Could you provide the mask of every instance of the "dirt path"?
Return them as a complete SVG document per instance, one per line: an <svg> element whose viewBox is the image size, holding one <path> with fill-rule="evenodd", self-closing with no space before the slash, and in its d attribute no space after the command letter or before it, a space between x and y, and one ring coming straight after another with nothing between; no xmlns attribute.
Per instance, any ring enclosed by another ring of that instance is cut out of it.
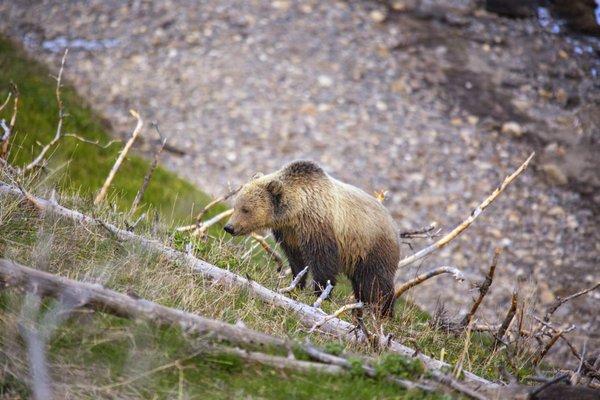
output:
<svg viewBox="0 0 600 400"><path fill-rule="evenodd" d="M448 250L405 272L407 276L428 267L452 264L477 278L487 266L494 246L506 246L491 295L486 301L486 317L493 323L505 310L513 286L521 286L524 293L536 286L543 304L600 279L600 194L600 45L597 39L553 34L551 25L540 26L536 20L511 20L470 8L467 1L448 1L448 6L412 6L408 0L387 8L379 2L304 1L130 2L100 0L88 2L0 2L0 31L23 43L30 53L55 67L65 46L71 48L66 75L112 123L119 135L129 131L133 122L126 111L133 106L149 119L159 121L172 144L186 153L166 156L168 166L213 193L221 193L228 182L243 182L256 171L268 172L295 158L319 160L332 175L371 191L388 189L387 204L403 229L420 227L434 221L447 230L460 221L509 171L521 163L532 149L539 151L534 168L515 184L475 226ZM578 332L600 342L599 292L561 308L560 319L579 323ZM415 300L431 309L438 298L457 311L472 296L468 286L459 287L442 278L413 293Z"/></svg>

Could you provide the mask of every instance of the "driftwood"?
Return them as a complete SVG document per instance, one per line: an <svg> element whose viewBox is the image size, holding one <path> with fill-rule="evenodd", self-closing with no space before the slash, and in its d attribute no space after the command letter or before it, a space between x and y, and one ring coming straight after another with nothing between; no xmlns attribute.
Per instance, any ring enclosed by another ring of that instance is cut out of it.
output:
<svg viewBox="0 0 600 400"><path fill-rule="evenodd" d="M325 288L321 294L318 298L313 304L313 307L318 308L320 308L323 301L327 299L332 291L334 286L332 285L330 280L327 280L327 284Z"/></svg>
<svg viewBox="0 0 600 400"><path fill-rule="evenodd" d="M223 284L248 289L256 296L269 304L275 305L294 313L302 324L310 328L322 320L325 315L322 310L316 309L309 305L299 302L267 288L254 281L217 267L183 252L171 248L156 240L146 238L119 228L113 225L105 223L105 227L117 238L122 241L132 241L148 250L157 252L173 262L183 262L189 267L206 278ZM38 208L86 225L101 226L96 219L76 211L68 209L44 199L27 194L16 187L0 183L0 193L34 201ZM321 325L320 330L335 337L362 342L366 340L363 333L356 332L355 326L337 318L333 318ZM447 363L431 358L419 352L417 356L429 370L437 370L447 367ZM403 345L396 341L390 340L388 350L409 357L415 355L415 350ZM498 385L465 370L464 374L465 380L492 388Z"/></svg>
<svg viewBox="0 0 600 400"><path fill-rule="evenodd" d="M130 110L130 113L137 119L137 123L135 128L130 138L127 142L124 147L121 151L109 173L103 185L94 200L94 205L96 205L103 201L115 175L126 156L142 129L143 125L143 121L139 114L134 110Z"/></svg>
<svg viewBox="0 0 600 400"><path fill-rule="evenodd" d="M280 293L287 293L293 291L308 272L309 268L309 266L307 266L297 274L294 278L289 286L282 288L277 291Z"/></svg>
<svg viewBox="0 0 600 400"><path fill-rule="evenodd" d="M501 185L497 188L478 206L473 211L471 215L449 233L444 236L433 244L423 249L412 255L401 260L398 265L399 268L409 265L444 247L451 241L457 237L468 228L470 227L475 220L506 188L510 184L527 168L535 153L532 153L522 165L512 174L504 179ZM398 286L402 284L400 274L397 272L395 280L395 285Z"/></svg>

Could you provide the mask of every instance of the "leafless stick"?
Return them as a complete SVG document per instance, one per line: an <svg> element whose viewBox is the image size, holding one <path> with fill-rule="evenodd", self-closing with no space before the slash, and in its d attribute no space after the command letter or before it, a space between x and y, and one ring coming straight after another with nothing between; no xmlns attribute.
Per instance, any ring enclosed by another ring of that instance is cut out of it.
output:
<svg viewBox="0 0 600 400"><path fill-rule="evenodd" d="M129 212L132 216L136 211L140 203L149 184L153 174L158 165L160 155L162 152L166 143L166 138L164 138L159 146L155 152L153 160L145 175L143 182L134 199L132 205L130 212Z"/></svg>
<svg viewBox="0 0 600 400"><path fill-rule="evenodd" d="M443 274L452 274L455 279L459 281L463 281L464 277L462 273L457 269L453 267L443 266L430 271L417 276L409 281L404 283L400 283L399 281L394 282L396 286L395 291L395 299L399 298L402 294L413 287L418 285L427 280L438 275Z"/></svg>
<svg viewBox="0 0 600 400"><path fill-rule="evenodd" d="M103 201L115 175L133 144L136 139L140 133L142 129L143 125L143 121L139 114L134 109L130 110L131 115L137 119L137 123L135 128L130 138L127 142L124 147L121 151L118 157L108 175L102 187L96 197L94 201L94 205L98 205L99 203Z"/></svg>
<svg viewBox="0 0 600 400"><path fill-rule="evenodd" d="M291 285L287 287L279 289L278 292L284 294L282 293L287 293L295 289L304 276L308 273L309 266L307 266L297 274L292 281Z"/></svg>
<svg viewBox="0 0 600 400"><path fill-rule="evenodd" d="M430 225L424 228L416 230L410 231L400 232L399 235L400 238L429 238L439 236L439 228L436 232L432 232L436 229L437 225L435 222Z"/></svg>
<svg viewBox="0 0 600 400"><path fill-rule="evenodd" d="M488 400L488 398L482 394L474 390L462 383L454 379L450 376L445 374L440 371L434 370L429 370L430 374L433 380L451 388L460 393L472 399L477 400Z"/></svg>
<svg viewBox="0 0 600 400"><path fill-rule="evenodd" d="M224 219L232 215L234 210L230 209L220 213L208 220L203 222L199 227L197 227L193 234L195 236L203 237L211 226L212 226Z"/></svg>
<svg viewBox="0 0 600 400"><path fill-rule="evenodd" d="M467 326L466 336L464 344L463 349L454 369L453 374L456 378L459 378L463 368L464 361L469 349L471 337L472 327L470 322Z"/></svg>
<svg viewBox="0 0 600 400"><path fill-rule="evenodd" d="M56 78L57 85L56 83L55 95L58 107L58 111L59 119L55 133L54 138L45 146L42 149L36 158L24 168L25 172L29 171L38 166L45 156L49 149L53 146L59 141L62 136L62 132L63 122L65 114L60 92L62 76L66 59L68 53L68 49L66 49L62 58L60 67L58 75Z"/></svg>
<svg viewBox="0 0 600 400"><path fill-rule="evenodd" d="M197 223L200 223L205 214L214 206L219 203L225 201L237 193L241 188L241 186L229 191L229 192L224 195L217 198L208 203L198 214L196 218Z"/></svg>
<svg viewBox="0 0 600 400"><path fill-rule="evenodd" d="M178 250L172 248L156 240L138 235L110 224L106 224L112 233L121 241L134 242L145 249L160 253L165 259L191 269L195 272L209 280L225 285L251 290L255 296L266 303L286 310L297 316L301 324L309 328L323 319L323 311L266 288L257 282L215 266ZM46 211L87 226L99 226L95 218L53 203L48 200L35 196L36 203ZM356 342L364 342L366 338L364 334L356 333L354 325L338 318L333 318L320 327L320 330L334 337ZM415 350L395 340L390 340L387 349L392 352L410 357L415 356ZM449 367L447 363L429 357L422 353L417 353L417 357L431 370L438 370ZM464 380L483 385L487 388L494 388L499 385L464 370ZM0 182L0 194L13 196L24 199L25 195L15 186L7 185Z"/></svg>
<svg viewBox="0 0 600 400"><path fill-rule="evenodd" d="M504 320L496 334L496 344L502 341L502 339L504 336L511 323L514 318L517 308L518 296L515 290L512 295L511 301L511 305L507 314Z"/></svg>
<svg viewBox="0 0 600 400"><path fill-rule="evenodd" d="M0 112L2 111L9 102L12 96L12 92L10 90L9 92L6 99L2 105L0 107Z"/></svg>
<svg viewBox="0 0 600 400"><path fill-rule="evenodd" d="M0 122L0 126L3 130L4 132L0 140L1 147L0 148L0 158L4 159L5 157L6 159L6 155L8 152L8 146L12 131L8 125L7 127L5 120L1 118Z"/></svg>
<svg viewBox="0 0 600 400"><path fill-rule="evenodd" d="M313 307L318 308L320 308L323 301L328 298L333 288L333 285L332 285L330 280L327 280L327 284L325 288L321 294L315 302L314 301Z"/></svg>
<svg viewBox="0 0 600 400"><path fill-rule="evenodd" d="M285 264L281 256L273 249L271 247L268 243L263 236L252 232L251 237L260 244L264 251L271 256L278 266L277 271L280 272L285 268Z"/></svg>
<svg viewBox="0 0 600 400"><path fill-rule="evenodd" d="M462 320L461 325L464 327L468 326L470 322L487 293L490 286L491 286L493 279L499 256L501 252L501 248L495 248L494 254L491 265L484 281L479 288L479 296L474 302L471 308L467 314Z"/></svg>
<svg viewBox="0 0 600 400"><path fill-rule="evenodd" d="M565 303L573 299L583 295L596 289L600 286L600 282L598 282L589 288L578 292L568 296L564 298L558 297L548 308L544 317L544 321L547 322L549 321L551 315L561 306Z"/></svg>
<svg viewBox="0 0 600 400"><path fill-rule="evenodd" d="M566 330L560 335L560 339L561 339L565 342L573 354L580 362L583 358L583 365L587 370L587 375L594 379L600 379L600 370L597 368L600 367L600 362L598 362L600 355L596 360L596 361L593 365L584 359L579 353L575 347L564 335L567 331Z"/></svg>
<svg viewBox="0 0 600 400"><path fill-rule="evenodd" d="M234 355L242 359L249 361L254 362L274 368L279 369L290 370L307 373L313 371L330 375L342 375L347 372L341 367L336 365L297 360L279 356L275 356L262 353L249 351L237 348L233 348L222 346L214 347L214 353Z"/></svg>
<svg viewBox="0 0 600 400"><path fill-rule="evenodd" d="M75 139L84 143L91 144L97 146L102 149L106 149L112 145L121 141L117 139L115 139L111 140L105 144L101 144L98 140L91 140L72 133L67 133L62 136L67 137L71 137Z"/></svg>
<svg viewBox="0 0 600 400"><path fill-rule="evenodd" d="M473 211L470 216L459 225L432 245L427 247L412 255L401 260L398 265L398 269L408 265L436 251L441 249L467 229L484 210L505 190L507 186L511 184L528 166L535 153L532 153L524 163L512 174L504 179L501 185L477 207ZM401 277L398 270L396 274L395 281L396 287L399 283Z"/></svg>
<svg viewBox="0 0 600 400"><path fill-rule="evenodd" d="M538 365L545 356L547 353L556 342L563 334L563 330L559 330L555 332L555 333L546 344L542 350L539 354L535 356L532 362L534 365Z"/></svg>
<svg viewBox="0 0 600 400"><path fill-rule="evenodd" d="M578 384L581 377L581 373L583 365L585 361L586 349L588 340L586 339L583 344L580 361L577 371L575 373L571 378L571 383L572 385L576 385Z"/></svg>
<svg viewBox="0 0 600 400"><path fill-rule="evenodd" d="M309 334L313 332L318 328L322 326L329 321L335 318L337 318L343 313L349 310L360 309L364 307L364 302L358 302L356 303L348 304L341 307L332 314L330 315L325 315L323 319L315 324L309 331Z"/></svg>

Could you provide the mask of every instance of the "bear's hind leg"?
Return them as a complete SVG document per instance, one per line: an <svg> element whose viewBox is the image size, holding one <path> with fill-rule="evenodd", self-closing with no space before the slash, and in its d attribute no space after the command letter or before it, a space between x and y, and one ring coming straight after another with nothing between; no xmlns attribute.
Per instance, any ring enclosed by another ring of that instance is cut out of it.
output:
<svg viewBox="0 0 600 400"><path fill-rule="evenodd" d="M357 264L354 270L354 274L350 277L352 284L355 297L357 301L362 301L370 305L374 310L376 314L388 317L393 315L394 299L394 288L393 281L396 263L394 255L380 249L374 249L365 259Z"/></svg>

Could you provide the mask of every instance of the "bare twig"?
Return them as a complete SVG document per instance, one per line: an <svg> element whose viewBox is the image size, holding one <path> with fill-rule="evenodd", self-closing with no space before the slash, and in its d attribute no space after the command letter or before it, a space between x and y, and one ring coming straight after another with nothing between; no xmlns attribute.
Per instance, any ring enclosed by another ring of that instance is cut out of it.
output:
<svg viewBox="0 0 600 400"><path fill-rule="evenodd" d="M457 378L459 378L462 372L465 358L466 358L469 348L470 344L472 327L470 322L467 327L463 349L453 371L453 375Z"/></svg>
<svg viewBox="0 0 600 400"><path fill-rule="evenodd" d="M216 224L222 220L232 215L234 210L230 209L220 213L208 220L203 222L200 226L196 228L192 235L196 236L203 237L206 233L210 227Z"/></svg>
<svg viewBox="0 0 600 400"><path fill-rule="evenodd" d="M62 136L65 137L71 137L75 139L84 143L91 144L97 146L102 149L106 149L112 145L116 143L120 143L121 141L117 139L113 139L109 141L105 144L101 144L99 140L93 140L87 139L76 134L71 133L67 133Z"/></svg>
<svg viewBox="0 0 600 400"><path fill-rule="evenodd" d="M548 322L552 314L561 306L567 302L573 299L588 293L600 287L600 282L598 282L591 287L580 291L564 298L558 297L556 299L548 308L544 317L544 322Z"/></svg>
<svg viewBox="0 0 600 400"><path fill-rule="evenodd" d="M197 224L201 223L201 221L204 216L211 208L217 204L225 201L237 193L241 188L241 186L238 187L228 192L228 193L215 199L210 202L205 206L203 208L198 214L195 219L196 219Z"/></svg>
<svg viewBox="0 0 600 400"><path fill-rule="evenodd" d="M60 94L62 76L67 55L68 55L68 49L66 49L63 55L58 75L56 78L57 85L56 83L55 95L58 107L58 114L59 118L54 138L46 145L42 149L36 158L24 168L25 172L29 171L38 166L44 158L49 149L57 143L62 136L63 121L65 116L63 103L61 97L61 92Z"/></svg>
<svg viewBox="0 0 600 400"><path fill-rule="evenodd" d="M94 205L96 205L103 201L115 175L133 144L136 139L140 133L142 129L143 125L143 121L139 114L134 110L130 110L130 113L137 119L137 123L135 128L130 138L127 142L122 150L119 155L108 175L102 187L96 197L94 201Z"/></svg>
<svg viewBox="0 0 600 400"><path fill-rule="evenodd" d="M166 143L167 138L164 138L155 152L153 160L145 175L143 182L134 199L132 205L130 212L130 215L133 215L136 211L140 203L149 184L153 174L158 165L160 155L162 152Z"/></svg>
<svg viewBox="0 0 600 400"><path fill-rule="evenodd" d="M309 266L307 266L297 274L292 281L292 283L287 287L282 288L277 291L280 293L287 293L295 289L302 279L308 272Z"/></svg>
<svg viewBox="0 0 600 400"><path fill-rule="evenodd" d="M150 239L122 229L110 224L105 224L119 240L133 242L150 251L160 253L166 260L191 269L205 278L223 285L228 285L249 290L256 296L266 303L286 310L297 316L301 324L309 328L322 321L324 314L322 310L314 308L310 305L300 302L262 286L257 282L236 274L231 271L225 270L165 245L157 240ZM338 318L333 318L321 326L320 330L334 337L343 338L352 342L363 342L367 339L364 334L356 334L354 325ZM90 226L99 226L95 218L53 203L45 199L36 197L36 201L44 210L82 224ZM394 340L389 340L388 350L395 353L411 357L415 355L415 350ZM417 353L417 357L431 370L438 370L449 367L447 363L429 357L422 353ZM464 379L494 389L498 385L464 370ZM10 195L25 199L25 195L16 187L0 183L0 194Z"/></svg>
<svg viewBox="0 0 600 400"><path fill-rule="evenodd" d="M398 269L425 257L433 252L441 249L467 229L475 220L506 188L510 184L527 168L535 153L532 153L522 165L512 174L504 179L501 185L497 188L477 207L473 211L470 216L450 232L433 244L408 257L401 260L398 265ZM400 282L401 276L398 270L395 279L395 285L397 286Z"/></svg>
<svg viewBox="0 0 600 400"><path fill-rule="evenodd" d="M555 333L546 344L539 354L536 355L532 361L533 365L538 365L545 356L547 353L560 337L563 335L564 331L562 329L555 332Z"/></svg>
<svg viewBox="0 0 600 400"><path fill-rule="evenodd" d="M1 138L0 139L0 158L5 159L8 152L8 148L9 142L12 132L11 128L7 125L4 119L0 119L0 126L3 130L3 134Z"/></svg>
<svg viewBox="0 0 600 400"><path fill-rule="evenodd" d="M251 237L260 244L264 251L271 256L278 266L277 271L280 272L285 268L285 264L282 258L268 243L263 236L252 232Z"/></svg>
<svg viewBox="0 0 600 400"><path fill-rule="evenodd" d="M443 274L451 274L455 279L459 281L463 281L464 277L462 273L457 269L453 267L443 266L430 271L417 276L409 281L404 283L396 282L395 294L395 298L399 298L402 294L413 287L418 285L427 280L438 275Z"/></svg>
<svg viewBox="0 0 600 400"><path fill-rule="evenodd" d="M7 97L2 105L0 105L0 112L2 111L9 102L12 96L12 91L9 91Z"/></svg>
<svg viewBox="0 0 600 400"><path fill-rule="evenodd" d="M434 232L438 224L434 222L428 226L417 230L401 232L399 234L399 238L431 238L439 236L440 228Z"/></svg>
<svg viewBox="0 0 600 400"><path fill-rule="evenodd" d="M479 296L474 302L471 308L462 320L461 325L464 327L468 326L470 322L484 298L487 293L489 288L492 283L494 274L501 251L501 248L495 248L494 254L491 265L483 283L479 287Z"/></svg>
<svg viewBox="0 0 600 400"><path fill-rule="evenodd" d="M313 307L318 308L320 308L323 301L328 298L334 286L332 285L330 280L327 280L327 284L325 288L321 294L315 302L314 301Z"/></svg>
<svg viewBox="0 0 600 400"><path fill-rule="evenodd" d="M517 308L518 296L515 290L512 295L511 301L511 305L507 314L496 334L496 344L501 342L514 317Z"/></svg>
<svg viewBox="0 0 600 400"><path fill-rule="evenodd" d="M332 319L337 318L343 313L349 310L357 309L361 309L365 306L363 302L358 302L356 303L348 304L341 307L332 314L330 315L325 315L323 319L312 326L308 333L314 332L315 330L319 328Z"/></svg>

